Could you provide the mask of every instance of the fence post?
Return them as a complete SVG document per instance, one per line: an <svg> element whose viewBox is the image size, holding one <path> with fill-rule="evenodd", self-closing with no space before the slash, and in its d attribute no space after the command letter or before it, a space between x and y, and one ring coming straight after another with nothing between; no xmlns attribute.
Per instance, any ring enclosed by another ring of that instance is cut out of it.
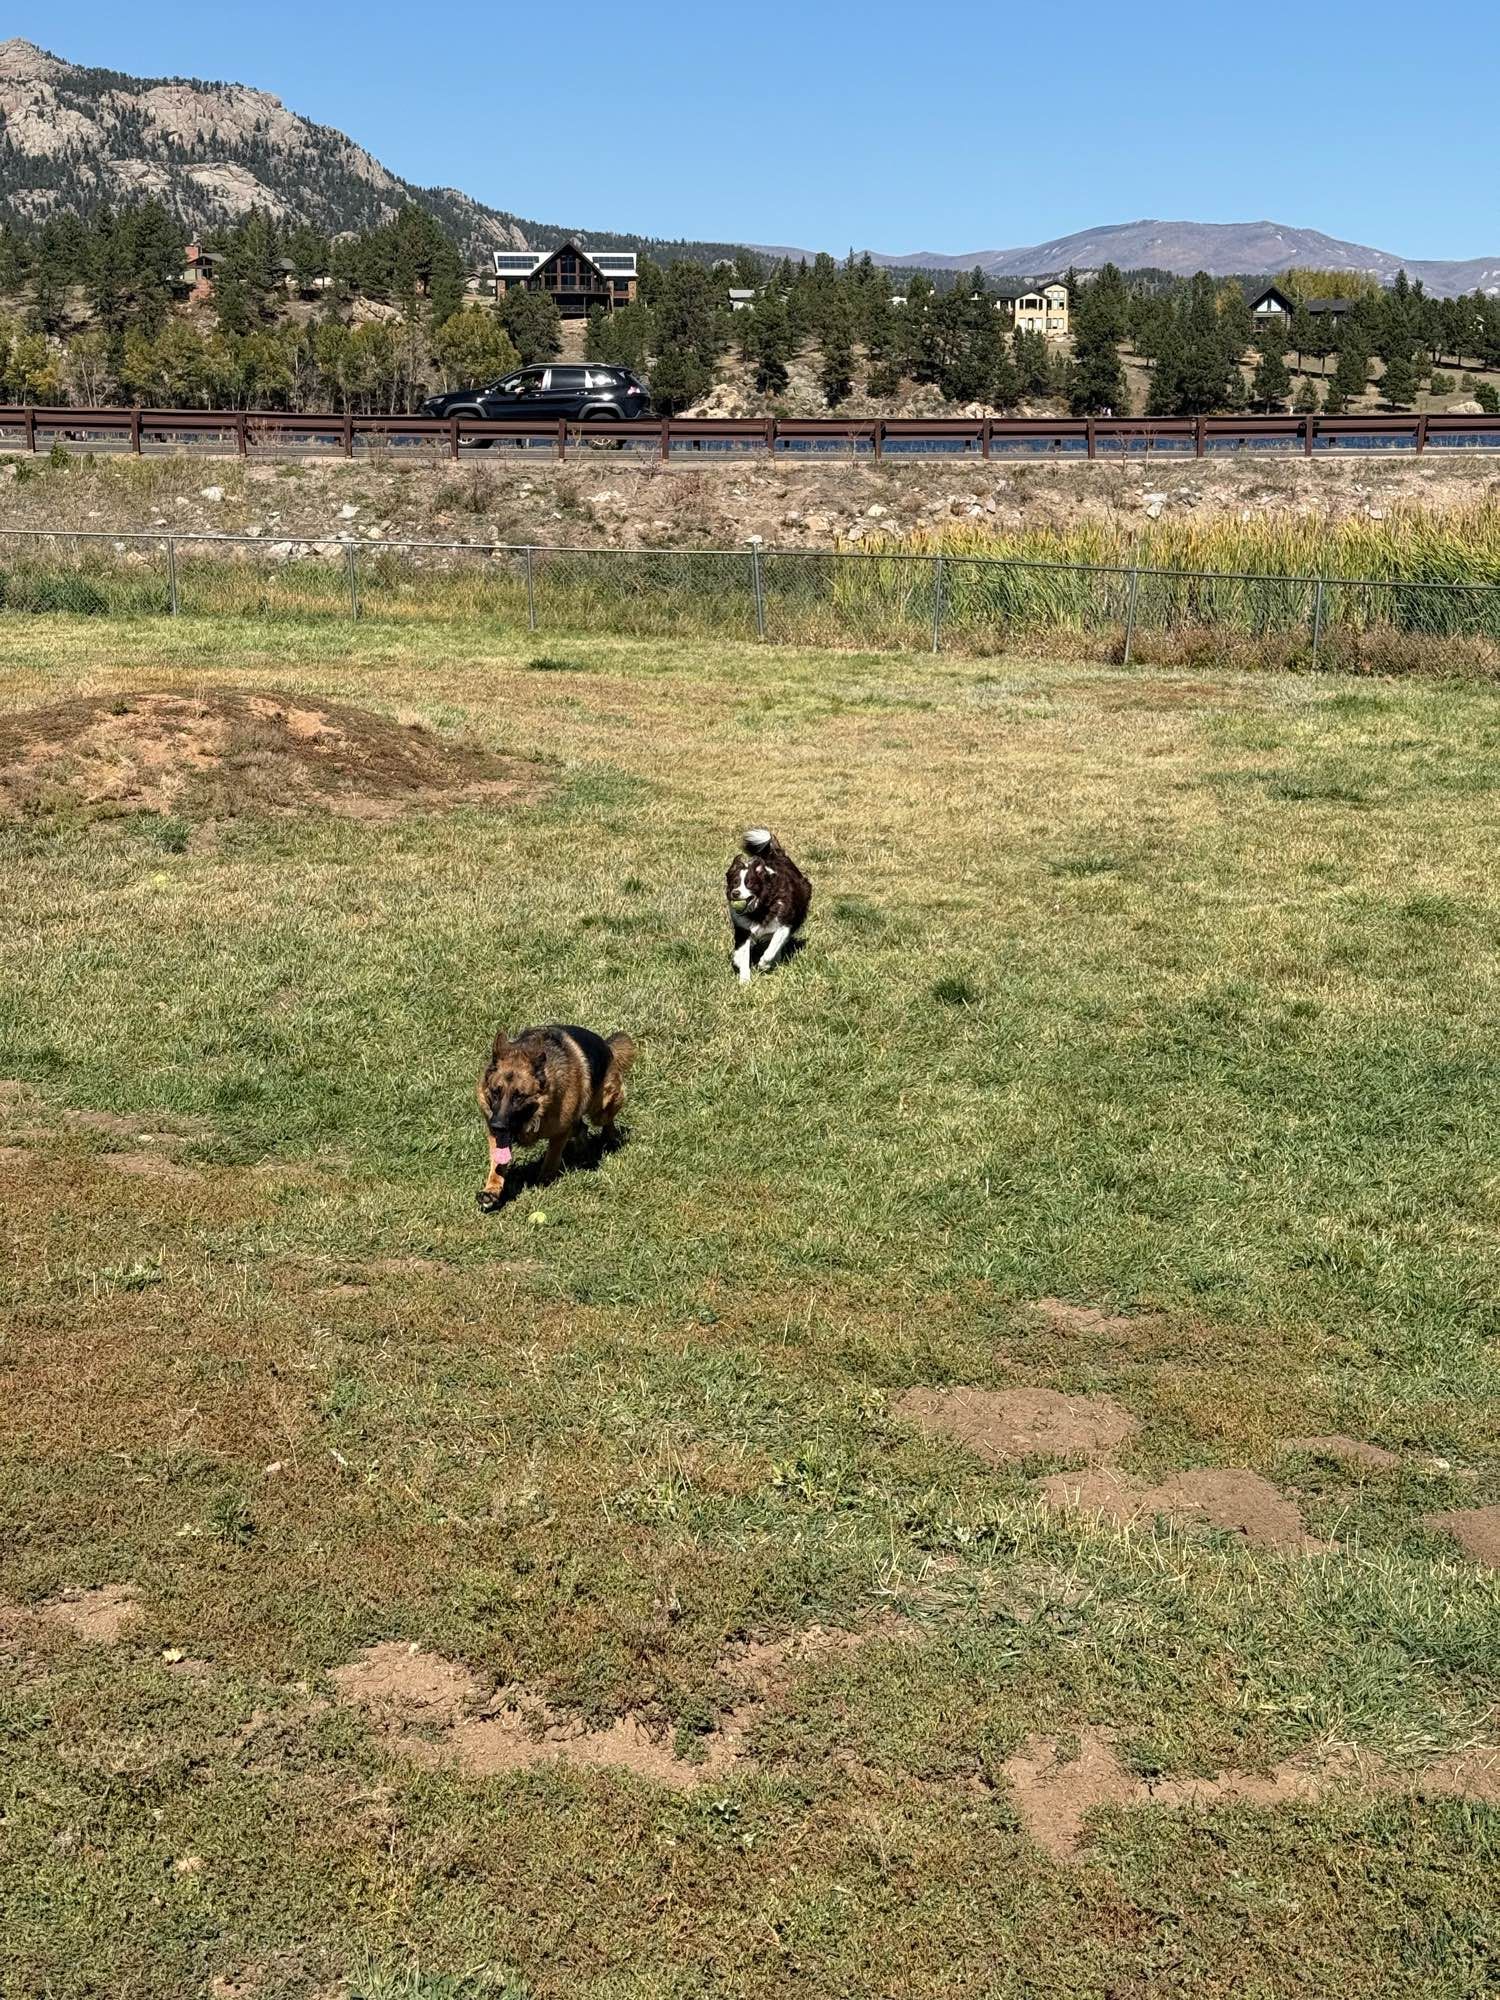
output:
<svg viewBox="0 0 1500 2000"><path fill-rule="evenodd" d="M1426 412L1418 414L1415 441L1415 449L1419 454L1425 450L1427 439L1428 420Z"/></svg>
<svg viewBox="0 0 1500 2000"><path fill-rule="evenodd" d="M1312 639L1312 666L1315 671L1318 665L1323 619L1324 603L1324 580L1320 577L1315 584Z"/></svg>
<svg viewBox="0 0 1500 2000"><path fill-rule="evenodd" d="M450 456L452 460L457 461L460 455L460 421L457 415L450 417Z"/></svg>
<svg viewBox="0 0 1500 2000"><path fill-rule="evenodd" d="M536 616L534 584L533 546L527 545L525 549L525 574L528 620L528 629L534 632L536 628Z"/></svg>
<svg viewBox="0 0 1500 2000"><path fill-rule="evenodd" d="M944 602L944 557L940 551L934 558L934 573L931 650L935 655L940 651L940 647Z"/></svg>
<svg viewBox="0 0 1500 2000"><path fill-rule="evenodd" d="M1195 456L1200 459L1205 455L1206 437L1206 419L1200 415L1195 419Z"/></svg>
<svg viewBox="0 0 1500 2000"><path fill-rule="evenodd" d="M1311 414L1304 416L1303 425L1303 433L1304 455L1308 457L1312 456L1315 427L1315 417Z"/></svg>
<svg viewBox="0 0 1500 2000"><path fill-rule="evenodd" d="M749 540L752 586L757 638L763 641L766 637L766 626L761 557L761 538L753 535Z"/></svg>
<svg viewBox="0 0 1500 2000"><path fill-rule="evenodd" d="M1140 572L1138 567L1133 566L1130 571L1130 579L1122 664L1127 667L1131 664L1136 617L1138 590Z"/></svg>
<svg viewBox="0 0 1500 2000"><path fill-rule="evenodd" d="M167 538L167 553L169 596L169 615L176 617L179 612L179 596L176 537L170 534Z"/></svg>
<svg viewBox="0 0 1500 2000"><path fill-rule="evenodd" d="M1089 460L1095 459L1097 453L1095 420L1092 416L1086 419L1086 454Z"/></svg>
<svg viewBox="0 0 1500 2000"><path fill-rule="evenodd" d="M660 457L663 462L668 461L670 454L670 420L664 417L660 423Z"/></svg>
<svg viewBox="0 0 1500 2000"><path fill-rule="evenodd" d="M25 414L25 428L26 450L34 454L36 450L36 416L34 407L27 407Z"/></svg>
<svg viewBox="0 0 1500 2000"><path fill-rule="evenodd" d="M346 557L346 565L350 597L350 614L352 619L356 621L360 618L360 604L358 582L358 545L351 537L345 541Z"/></svg>
<svg viewBox="0 0 1500 2000"><path fill-rule="evenodd" d="M567 418L559 418L557 430L556 453L557 458L561 460L565 457L567 440Z"/></svg>
<svg viewBox="0 0 1500 2000"><path fill-rule="evenodd" d="M873 456L877 463L882 461L884 436L884 420L877 417L874 423L873 432Z"/></svg>
<svg viewBox="0 0 1500 2000"><path fill-rule="evenodd" d="M238 450L238 454L243 458L248 456L248 420L247 413L241 409L237 417L236 433Z"/></svg>
<svg viewBox="0 0 1500 2000"><path fill-rule="evenodd" d="M140 455L142 450L142 428L140 407L136 406L131 411L131 448L134 455Z"/></svg>
<svg viewBox="0 0 1500 2000"><path fill-rule="evenodd" d="M343 454L346 459L351 459L353 455L354 438L352 413L346 413L344 418L342 442L343 446Z"/></svg>

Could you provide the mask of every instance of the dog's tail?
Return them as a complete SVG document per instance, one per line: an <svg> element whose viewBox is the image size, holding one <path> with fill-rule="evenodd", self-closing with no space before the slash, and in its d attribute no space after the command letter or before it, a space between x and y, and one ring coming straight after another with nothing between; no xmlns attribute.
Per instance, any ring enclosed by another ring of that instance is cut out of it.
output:
<svg viewBox="0 0 1500 2000"><path fill-rule="evenodd" d="M628 1071L635 1058L636 1052L636 1044L628 1033L617 1032L607 1037L608 1045L612 1052L617 1068L622 1074Z"/></svg>
<svg viewBox="0 0 1500 2000"><path fill-rule="evenodd" d="M780 853L780 845L771 829L756 826L745 829L743 840L744 847L747 852L756 855L774 855Z"/></svg>

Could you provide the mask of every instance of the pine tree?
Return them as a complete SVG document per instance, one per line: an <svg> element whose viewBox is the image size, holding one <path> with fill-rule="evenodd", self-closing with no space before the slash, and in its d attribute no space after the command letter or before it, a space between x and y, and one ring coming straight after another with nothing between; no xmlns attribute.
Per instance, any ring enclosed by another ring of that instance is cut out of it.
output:
<svg viewBox="0 0 1500 2000"><path fill-rule="evenodd" d="M1368 381L1369 353L1361 343L1352 324L1347 323L1340 336L1336 366L1329 381L1324 408L1332 414L1348 409L1349 402L1364 394Z"/></svg>
<svg viewBox="0 0 1500 2000"><path fill-rule="evenodd" d="M1285 361L1284 337L1280 329L1273 326L1263 330L1259 336L1260 356L1253 377L1250 395L1254 407L1269 412L1280 411L1291 394L1290 376Z"/></svg>
<svg viewBox="0 0 1500 2000"><path fill-rule="evenodd" d="M822 356L819 379L826 403L831 409L848 399L853 387L853 310L841 297L825 311L822 334Z"/></svg>
<svg viewBox="0 0 1500 2000"><path fill-rule="evenodd" d="M1310 377L1303 376L1299 383L1293 405L1293 410L1298 414L1305 415L1317 413L1319 407L1319 395L1317 386Z"/></svg>
<svg viewBox="0 0 1500 2000"><path fill-rule="evenodd" d="M517 288L507 293L498 308L498 315L523 364L531 365L554 358L561 350L561 319L555 300L543 292Z"/></svg>
<svg viewBox="0 0 1500 2000"><path fill-rule="evenodd" d="M789 380L788 366L795 350L794 335L784 299L778 293L768 291L747 311L736 316L741 352L754 367L756 387L763 394L776 396L786 389Z"/></svg>
<svg viewBox="0 0 1500 2000"><path fill-rule="evenodd" d="M1418 378L1415 363L1410 355L1398 352L1387 359L1380 385L1381 396L1391 409L1408 409L1415 403L1418 391Z"/></svg>
<svg viewBox="0 0 1500 2000"><path fill-rule="evenodd" d="M1012 351L1018 379L1018 391L1021 396L1042 397L1051 393L1055 374L1053 359L1045 336L1041 333L1018 328L1012 336Z"/></svg>
<svg viewBox="0 0 1500 2000"><path fill-rule="evenodd" d="M259 328L272 317L272 300L277 289L276 238L270 221L261 210L253 209L224 240L214 284L214 305L221 330L238 336Z"/></svg>
<svg viewBox="0 0 1500 2000"><path fill-rule="evenodd" d="M1181 361L1177 372L1177 414L1205 414L1222 408L1226 398L1231 359L1220 321L1216 292L1212 279L1200 272L1191 279L1179 322L1182 341Z"/></svg>
<svg viewBox="0 0 1500 2000"><path fill-rule="evenodd" d="M726 315L718 284L703 266L680 259L666 268L653 302L657 352L652 372L653 399L670 413L700 398L712 384L715 363L726 342Z"/></svg>
<svg viewBox="0 0 1500 2000"><path fill-rule="evenodd" d="M1126 386L1118 348L1128 325L1129 303L1121 274L1113 264L1107 264L1092 283L1072 286L1073 303L1074 357L1069 379L1069 405L1074 415L1097 415L1109 410L1118 415L1126 413Z"/></svg>
<svg viewBox="0 0 1500 2000"><path fill-rule="evenodd" d="M85 269L85 284L91 316L111 336L122 335L127 320L130 295L129 248L124 230L107 204L98 211L92 228Z"/></svg>

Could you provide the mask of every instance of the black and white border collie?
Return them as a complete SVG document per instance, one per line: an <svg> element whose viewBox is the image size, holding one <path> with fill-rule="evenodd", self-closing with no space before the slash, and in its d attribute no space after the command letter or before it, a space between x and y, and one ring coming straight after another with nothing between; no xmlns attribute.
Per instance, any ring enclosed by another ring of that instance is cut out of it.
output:
<svg viewBox="0 0 1500 2000"><path fill-rule="evenodd" d="M726 897L736 944L732 959L741 984L750 983L754 948L760 944L759 970L769 969L806 922L812 893L810 883L768 828L751 827L744 834L742 851L733 858L726 875Z"/></svg>

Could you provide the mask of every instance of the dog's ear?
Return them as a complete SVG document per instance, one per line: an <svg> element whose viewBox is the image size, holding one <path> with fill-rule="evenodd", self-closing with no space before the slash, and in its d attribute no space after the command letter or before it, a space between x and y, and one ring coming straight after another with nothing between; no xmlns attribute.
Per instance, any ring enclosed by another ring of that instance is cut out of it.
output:
<svg viewBox="0 0 1500 2000"><path fill-rule="evenodd" d="M492 1063L498 1061L505 1052L508 1046L508 1040L506 1032L503 1028L496 1032L491 1046L490 1057Z"/></svg>

